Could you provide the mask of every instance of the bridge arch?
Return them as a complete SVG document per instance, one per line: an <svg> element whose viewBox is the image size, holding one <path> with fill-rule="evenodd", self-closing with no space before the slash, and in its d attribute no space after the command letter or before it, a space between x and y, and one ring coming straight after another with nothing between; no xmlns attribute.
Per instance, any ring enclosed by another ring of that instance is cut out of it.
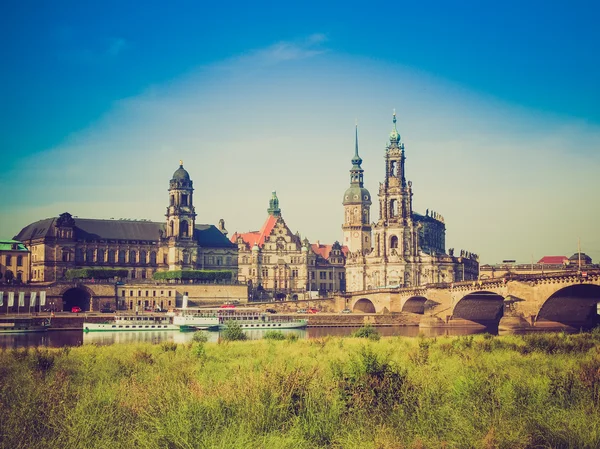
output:
<svg viewBox="0 0 600 449"><path fill-rule="evenodd" d="M504 297L497 293L486 291L476 291L466 295L459 300L454 307L452 317L476 322L481 324L488 325L498 324L503 315L504 303Z"/></svg>
<svg viewBox="0 0 600 449"><path fill-rule="evenodd" d="M72 307L80 307L82 311L90 311L91 301L92 295L90 290L82 286L75 286L77 287L66 288L61 294L63 307L63 311L71 311Z"/></svg>
<svg viewBox="0 0 600 449"><path fill-rule="evenodd" d="M423 296L414 296L407 299L404 303L401 310L402 312L406 312L420 314L424 314L425 309L425 305L427 298Z"/></svg>
<svg viewBox="0 0 600 449"><path fill-rule="evenodd" d="M536 322L541 321L549 321L556 322L577 327L592 327L598 323L598 316L597 305L600 301L600 286L592 284L577 284L564 287L550 295L542 305L536 317Z"/></svg>
<svg viewBox="0 0 600 449"><path fill-rule="evenodd" d="M366 298L361 298L354 304L353 309L354 312L371 313L376 313L376 310L375 306L372 301Z"/></svg>

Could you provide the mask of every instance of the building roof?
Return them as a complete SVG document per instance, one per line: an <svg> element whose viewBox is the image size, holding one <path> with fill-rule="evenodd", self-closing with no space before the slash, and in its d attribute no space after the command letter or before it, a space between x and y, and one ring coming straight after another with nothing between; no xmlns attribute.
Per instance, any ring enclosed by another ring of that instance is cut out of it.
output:
<svg viewBox="0 0 600 449"><path fill-rule="evenodd" d="M541 264L563 264L567 262L568 262L568 258L565 256L544 256L536 263Z"/></svg>
<svg viewBox="0 0 600 449"><path fill-rule="evenodd" d="M28 251L26 247L20 241L14 240L0 240L0 251L21 251L26 252ZM14 245L16 245L16 249L13 249Z"/></svg>
<svg viewBox="0 0 600 449"><path fill-rule="evenodd" d="M258 247L262 247L265 242L265 238L270 234L276 223L278 218L270 214L267 219L263 225L260 231L255 231L244 233L234 233L231 238L231 243L236 243L240 236L246 244L251 248L256 244Z"/></svg>
<svg viewBox="0 0 600 449"><path fill-rule="evenodd" d="M161 232L165 231L165 224L160 222L143 221L75 218L74 235L75 240L125 240L148 241L158 241ZM195 228L194 237L201 247L223 247L227 248L234 247L229 241L215 226L206 224L197 224ZM31 224L22 229L14 239L22 241L54 236L53 231L57 218L49 218Z"/></svg>
<svg viewBox="0 0 600 449"><path fill-rule="evenodd" d="M311 244L311 248L314 253L320 256L325 259L328 259L333 245L325 245L318 243L314 244ZM348 247L346 246L342 246L342 252L346 257L348 253Z"/></svg>

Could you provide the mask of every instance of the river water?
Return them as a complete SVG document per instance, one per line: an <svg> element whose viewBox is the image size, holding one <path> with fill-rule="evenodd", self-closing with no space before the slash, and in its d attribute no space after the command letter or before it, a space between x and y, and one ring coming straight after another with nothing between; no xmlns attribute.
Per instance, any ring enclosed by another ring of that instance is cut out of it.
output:
<svg viewBox="0 0 600 449"><path fill-rule="evenodd" d="M54 347L77 346L89 344L104 345L127 343L152 343L156 344L164 342L187 343L192 341L194 332L164 331L122 332L97 332L85 333L81 330L68 330L66 331L50 331L38 333L10 334L0 335L0 348L5 349L30 347ZM420 329L416 326L377 327L378 332L383 336L395 336L416 337L420 332L427 337L450 335L452 336L465 335L485 332L478 329L456 328ZM280 332L296 334L300 339L311 339L332 336L348 336L358 329L357 327L316 327L312 328L284 330ZM245 332L250 339L262 339L266 330L249 330ZM206 332L209 342L217 342L220 336L220 332ZM498 332L493 329L487 331L491 333Z"/></svg>

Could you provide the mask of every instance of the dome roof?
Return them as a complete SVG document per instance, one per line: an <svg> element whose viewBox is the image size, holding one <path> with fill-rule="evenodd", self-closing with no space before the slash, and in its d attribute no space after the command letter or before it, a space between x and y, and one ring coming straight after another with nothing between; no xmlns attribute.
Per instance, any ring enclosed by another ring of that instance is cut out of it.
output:
<svg viewBox="0 0 600 449"><path fill-rule="evenodd" d="M586 254L582 252L581 254L581 258L582 262L587 263L591 263L592 260L591 257ZM569 261L574 262L578 262L579 258L579 253L576 253L569 257Z"/></svg>
<svg viewBox="0 0 600 449"><path fill-rule="evenodd" d="M184 162L180 161L180 165L178 169L174 172L172 180L184 180L189 181L190 179L189 173L183 168L183 163Z"/></svg>
<svg viewBox="0 0 600 449"><path fill-rule="evenodd" d="M371 203L371 196L369 192L366 188L357 186L355 185L348 188L344 194L343 200L343 204L359 204L365 202Z"/></svg>

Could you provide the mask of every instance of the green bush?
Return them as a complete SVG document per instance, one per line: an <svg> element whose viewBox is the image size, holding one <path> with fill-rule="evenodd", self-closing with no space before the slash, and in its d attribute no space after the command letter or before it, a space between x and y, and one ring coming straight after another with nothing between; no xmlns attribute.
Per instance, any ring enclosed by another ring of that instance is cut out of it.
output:
<svg viewBox="0 0 600 449"><path fill-rule="evenodd" d="M365 324L365 325L356 331L352 334L353 337L362 338L368 338L375 341L379 340L380 336L380 335L376 329L370 324Z"/></svg>
<svg viewBox="0 0 600 449"><path fill-rule="evenodd" d="M153 274L153 280L195 280L213 282L224 281L231 282L234 274L228 270L175 270L171 271L158 271Z"/></svg>
<svg viewBox="0 0 600 449"><path fill-rule="evenodd" d="M128 271L124 269L104 268L83 268L81 269L69 269L65 274L66 279L70 280L81 279L111 279L115 277L124 278L128 276Z"/></svg>
<svg viewBox="0 0 600 449"><path fill-rule="evenodd" d="M285 336L283 332L278 330L269 330L267 331L266 331L263 337L264 339L271 340L285 340Z"/></svg>
<svg viewBox="0 0 600 449"><path fill-rule="evenodd" d="M244 333L240 324L230 319L226 324L226 326L221 335L222 338L227 341L242 341L247 339L247 335Z"/></svg>
<svg viewBox="0 0 600 449"><path fill-rule="evenodd" d="M208 342L208 335L207 333L202 331L197 331L199 332L195 332L192 339L195 342L200 343L204 343Z"/></svg>

